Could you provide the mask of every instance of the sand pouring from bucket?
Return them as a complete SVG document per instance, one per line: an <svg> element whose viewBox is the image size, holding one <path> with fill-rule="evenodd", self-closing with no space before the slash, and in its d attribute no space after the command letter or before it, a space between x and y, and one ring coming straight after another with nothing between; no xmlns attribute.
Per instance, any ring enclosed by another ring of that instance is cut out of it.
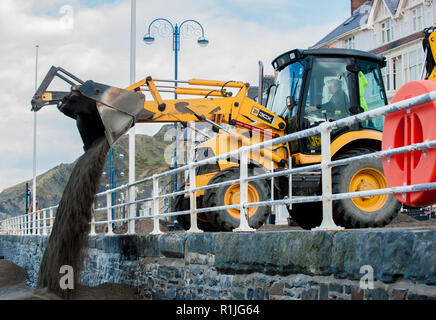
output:
<svg viewBox="0 0 436 320"><path fill-rule="evenodd" d="M84 145L84 149L87 151L94 141L104 135L111 146L127 131L133 126L141 113L144 109L145 96L140 93L109 86L91 81L84 82L60 67L52 67L49 71L31 101L32 107L32 111L37 111L47 105L56 105L60 111L71 118L75 119ZM56 76L69 83L72 87L70 92L47 91L48 86Z"/></svg>

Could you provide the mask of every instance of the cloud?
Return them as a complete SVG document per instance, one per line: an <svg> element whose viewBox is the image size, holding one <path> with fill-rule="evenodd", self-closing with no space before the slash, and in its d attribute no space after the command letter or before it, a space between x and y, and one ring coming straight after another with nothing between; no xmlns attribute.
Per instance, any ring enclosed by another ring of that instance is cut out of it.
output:
<svg viewBox="0 0 436 320"><path fill-rule="evenodd" d="M65 1L31 0L25 1L1 0L0 5L0 85L1 89L0 104L1 115L0 126L0 190L31 178L33 139L33 114L30 110L30 100L34 92L35 45L39 44L38 80L41 81L51 65L62 66L84 80L91 80L121 87L127 86L129 82L130 1ZM317 25L308 24L292 28L271 24L261 19L243 19L244 11L232 11L236 6L240 10L250 3L267 14L278 14L276 9L285 2L277 0L272 3L259 1L251 2L240 0L233 9L228 1L224 7L222 1L176 1L163 0L157 2L137 1L137 23L136 80L149 76L172 79L174 71L174 53L171 49L171 38L157 38L152 46L145 45L142 40L147 24L157 17L165 17L177 22L187 18L194 18L202 23L210 43L206 48L199 48L195 38L181 38L181 50L179 54L179 78L205 78L221 80L242 80L257 85L257 61L263 59L267 73L272 74L271 60L285 51L298 47L304 48L311 45L344 18L332 19ZM68 118L51 106L37 112L38 175L61 162L73 162L82 152L82 144L73 120ZM64 4L73 7L74 29L64 28L61 21L64 16L59 11ZM136 132L154 134L160 125L144 125L139 126ZM282 10L280 18L296 16L297 12L287 13Z"/></svg>

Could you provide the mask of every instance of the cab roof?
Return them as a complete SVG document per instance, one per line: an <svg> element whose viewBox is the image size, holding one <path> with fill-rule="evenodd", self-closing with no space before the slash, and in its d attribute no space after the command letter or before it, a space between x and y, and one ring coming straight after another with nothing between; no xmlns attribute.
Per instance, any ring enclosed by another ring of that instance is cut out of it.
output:
<svg viewBox="0 0 436 320"><path fill-rule="evenodd" d="M386 63L386 58L383 56L376 55L372 53L364 51L352 49L330 48L323 48L319 49L295 49L282 54L273 60L272 64L275 70L278 71L282 69L288 65L292 63L302 59L308 56L319 56L342 57L355 57L377 62L381 68L385 67Z"/></svg>

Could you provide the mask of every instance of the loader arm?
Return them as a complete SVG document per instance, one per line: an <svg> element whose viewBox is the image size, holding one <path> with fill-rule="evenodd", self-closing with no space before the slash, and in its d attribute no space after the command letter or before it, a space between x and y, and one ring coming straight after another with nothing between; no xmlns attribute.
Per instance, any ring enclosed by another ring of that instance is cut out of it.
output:
<svg viewBox="0 0 436 320"><path fill-rule="evenodd" d="M186 82L195 86L200 85L212 87L218 87L219 89L210 88L174 87L174 92L180 95L195 95L208 96L203 98L163 100L158 89L158 81L149 77L127 88L127 90L136 91L149 91L154 100L144 102L144 109L137 122L141 123L154 122L176 122L205 121L205 118L219 124L223 122L232 125L236 123L244 124L250 127L254 128L253 123L260 123L269 128L280 131L284 131L285 125L284 120L253 100L246 96L249 87L248 83L232 81L227 82L210 80L196 79L192 79ZM233 98L230 92L226 91L225 87L231 87L240 89Z"/></svg>
<svg viewBox="0 0 436 320"><path fill-rule="evenodd" d="M220 123L225 123L259 133L267 137L274 138L284 134L285 124L284 120L253 100L246 96L249 87L248 83L232 81L227 82L201 79L192 79L186 82L194 86L201 86L218 87L220 89L183 87L173 87L175 93L182 95L198 95L207 96L203 98L163 100L158 89L158 81L148 77L129 87L125 90L140 91L149 91L154 100L144 102L144 110L138 119L137 123L162 122L210 122L216 129L221 130ZM269 148L259 150L260 154L268 159L273 161L281 166L284 166L284 160ZM250 139L234 130L227 133L234 139L239 141L246 146L251 144ZM234 98L224 87L231 87L239 89Z"/></svg>

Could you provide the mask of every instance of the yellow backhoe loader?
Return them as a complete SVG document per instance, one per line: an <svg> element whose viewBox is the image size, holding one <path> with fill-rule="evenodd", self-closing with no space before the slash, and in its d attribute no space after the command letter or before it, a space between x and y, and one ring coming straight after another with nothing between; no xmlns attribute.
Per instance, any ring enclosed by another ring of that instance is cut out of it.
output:
<svg viewBox="0 0 436 320"><path fill-rule="evenodd" d="M178 95L201 96L196 98L170 100L162 99L161 94L166 83L174 80L161 80L148 77L124 89L117 88L89 81L85 82L61 68L52 67L32 99L32 110L36 111L47 105L56 105L61 112L76 120L85 150L90 147L95 139L105 135L111 145L135 123L176 122L208 122L219 134L196 147L196 159L201 159L229 152L245 145L250 145L318 125L325 121L332 121L385 105L387 101L380 69L386 65L384 57L357 50L339 49L294 49L275 58L272 64L276 72L276 81L268 90L268 97L263 105L247 97L249 85L243 82L194 79L182 81L172 88ZM314 136L289 143L277 145L249 154L249 176L272 170L282 170L288 167L292 160L292 167L305 166L320 162L320 136ZM377 196L334 201L334 218L337 224L347 227L371 227L387 225L398 212L399 204L392 195ZM331 132L331 149L333 159L355 156L381 149L383 119L376 119ZM333 193L382 188L386 186L381 161L377 160L366 160L333 169ZM234 158L197 168L196 187L239 178L239 158ZM239 203L239 183L234 185L197 192L197 203L199 208L234 204ZM233 209L198 215L200 229L211 231L229 231L239 226L239 210ZM248 202L269 200L273 191L275 199L288 195L288 177L275 178L274 191L269 180L259 180L248 183ZM290 214L302 228L309 229L319 225L322 217L320 203L293 205ZM320 195L320 173L293 174L293 195ZM250 227L258 228L265 222L271 211L270 207L252 207L248 213ZM72 85L70 92L48 91L49 85L56 76ZM189 208L189 200L180 195L174 202L174 210L184 210ZM190 226L189 215L177 217L185 230ZM149 91L153 100L145 101L143 91ZM230 125L231 131L224 128L222 124Z"/></svg>

